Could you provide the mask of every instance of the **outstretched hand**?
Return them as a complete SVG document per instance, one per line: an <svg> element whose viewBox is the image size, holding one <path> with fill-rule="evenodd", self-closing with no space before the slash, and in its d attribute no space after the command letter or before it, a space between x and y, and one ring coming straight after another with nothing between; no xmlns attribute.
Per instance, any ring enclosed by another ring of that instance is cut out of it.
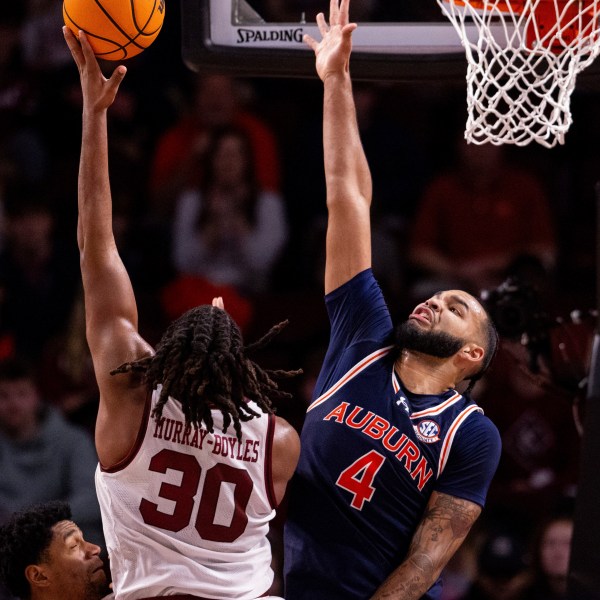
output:
<svg viewBox="0 0 600 600"><path fill-rule="evenodd" d="M124 78L127 70L125 66L121 65L116 68L109 79L103 76L95 55L84 32L80 31L78 39L68 27L63 26L63 34L79 71L83 95L84 107L96 111L106 110L114 101L120 84Z"/></svg>
<svg viewBox="0 0 600 600"><path fill-rule="evenodd" d="M349 70L349 60L352 48L352 33L357 27L357 23L349 23L349 6L350 0L330 0L329 26L326 21L323 13L319 13L316 18L317 24L322 37L320 43L308 35L304 35L304 42L314 50L316 57L316 67L319 77L324 81L331 74L342 73Z"/></svg>

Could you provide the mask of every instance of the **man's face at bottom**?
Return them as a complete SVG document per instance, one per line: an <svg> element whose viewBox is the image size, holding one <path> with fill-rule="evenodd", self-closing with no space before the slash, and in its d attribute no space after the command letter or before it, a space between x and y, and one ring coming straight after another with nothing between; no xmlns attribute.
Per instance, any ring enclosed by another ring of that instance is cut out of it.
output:
<svg viewBox="0 0 600 600"><path fill-rule="evenodd" d="M106 575L103 562L100 557L100 547L84 540L81 530L71 521L62 521L53 526L53 538L46 555L44 562L53 591L61 592L61 597L67 600L98 600L109 593Z"/></svg>

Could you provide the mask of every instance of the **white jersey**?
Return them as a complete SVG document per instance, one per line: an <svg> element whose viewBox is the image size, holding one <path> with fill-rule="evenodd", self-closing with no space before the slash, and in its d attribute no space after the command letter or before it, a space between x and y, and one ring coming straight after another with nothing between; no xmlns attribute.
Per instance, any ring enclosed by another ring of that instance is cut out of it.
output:
<svg viewBox="0 0 600 600"><path fill-rule="evenodd" d="M214 434L204 428L186 427L180 404L172 399L165 404L161 422L149 417L160 392L156 389L150 397L135 446L125 460L110 469L96 468L96 483L116 600L129 600L162 595L189 594L201 597L244 600L255 599L268 590L273 580L270 545L267 536L270 520L274 517L276 504L271 475L271 454L275 417L263 413L254 403L250 405L262 416L242 423L243 437L239 443L231 425L226 434L222 433L222 414L213 410Z"/></svg>

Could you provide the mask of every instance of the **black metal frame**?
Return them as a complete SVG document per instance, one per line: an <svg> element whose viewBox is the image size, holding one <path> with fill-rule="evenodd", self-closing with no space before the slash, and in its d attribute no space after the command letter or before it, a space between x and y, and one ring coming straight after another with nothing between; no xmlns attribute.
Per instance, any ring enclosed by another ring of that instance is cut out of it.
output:
<svg viewBox="0 0 600 600"><path fill-rule="evenodd" d="M193 71L206 73L217 72L235 76L296 77L315 77L314 53L310 50L299 50L244 48L215 45L210 36L210 0L181 0L182 36L182 55L184 63ZM467 66L463 51L451 54L398 54L363 52L355 49L351 58L353 80L415 81L448 80L464 80Z"/></svg>

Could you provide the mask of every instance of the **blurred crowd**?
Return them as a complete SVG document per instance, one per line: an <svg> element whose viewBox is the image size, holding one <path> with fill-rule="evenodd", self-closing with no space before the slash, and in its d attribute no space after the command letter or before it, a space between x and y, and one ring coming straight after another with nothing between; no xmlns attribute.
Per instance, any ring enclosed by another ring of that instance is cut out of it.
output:
<svg viewBox="0 0 600 600"><path fill-rule="evenodd" d="M356 82L355 90L359 124L374 183L373 220L374 269L397 319L404 318L415 303L443 287L460 287L475 294L496 289L508 279L537 292L534 309L516 293L517 322L505 323L497 362L474 396L502 432L503 455L483 516L462 550L447 568L446 600L562 598L579 458L582 388L588 362L595 304L595 185L600 176L600 119L595 109L600 89L584 78L573 97L574 122L565 145L556 149L470 146L462 139L466 110L463 82ZM144 336L152 343L168 322L186 310L219 294L251 342L279 320L290 319L290 324L261 360L272 369L302 365L305 374L293 385L294 399L278 405L278 412L300 429L327 342L328 328L322 297L325 221L325 196L321 139L321 86L317 79L238 79L227 75L194 73L181 60L179 6L172 2L160 36L151 48L128 62L128 73L109 115L110 165L117 243L136 290ZM61 1L24 0L5 4L0 15L0 520L29 503L57 498L70 500L74 517L92 541L103 540L92 478L96 463L93 432L98 398L86 343L76 237L76 203L82 97L77 73L61 33ZM397 19L374 0L362 7L370 17ZM274 15L295 3L259 2ZM532 325L527 318L546 314ZM103 63L106 75L116 65ZM285 520L285 502L278 522Z"/></svg>

